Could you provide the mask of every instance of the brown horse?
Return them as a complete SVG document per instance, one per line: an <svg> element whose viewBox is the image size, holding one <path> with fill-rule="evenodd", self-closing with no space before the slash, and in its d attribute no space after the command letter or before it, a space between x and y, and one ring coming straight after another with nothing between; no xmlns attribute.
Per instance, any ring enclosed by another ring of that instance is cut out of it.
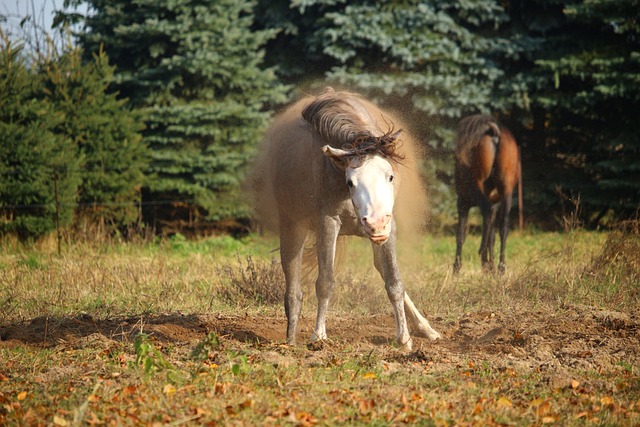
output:
<svg viewBox="0 0 640 427"><path fill-rule="evenodd" d="M519 151L515 138L509 130L498 125L494 119L485 115L472 115L461 120L458 127L456 139L455 184L457 196L458 223L456 233L456 253L453 272L458 272L462 264L461 253L465 239L469 209L474 206L479 206L483 217L483 233L479 252L483 268L490 271L493 269L493 249L495 240L496 220L501 239L499 267L500 274L505 272L505 250L508 231L508 218L512 203L512 193L519 180L521 171Z"/></svg>
<svg viewBox="0 0 640 427"><path fill-rule="evenodd" d="M315 286L318 303L316 323L312 340L326 340L326 319L329 300L334 286L334 267L337 238L342 235L357 235L371 240L375 267L381 275L394 311L397 343L408 350L413 346L406 319L413 325L413 334L434 340L440 337L416 308L404 290L396 259L396 217L403 212L417 221L423 212L412 212L411 201L424 200L417 171L414 145L409 135L403 132L402 143L399 134L390 125L399 121L354 94L327 89L316 98L307 97L294 104L277 118L266 134L261 153L254 166L252 179L257 213L264 224L279 231L281 262L286 281L285 310L287 317L287 342L293 344L296 340L296 331L302 305L301 268L305 243L308 235L315 234L318 275Z"/></svg>

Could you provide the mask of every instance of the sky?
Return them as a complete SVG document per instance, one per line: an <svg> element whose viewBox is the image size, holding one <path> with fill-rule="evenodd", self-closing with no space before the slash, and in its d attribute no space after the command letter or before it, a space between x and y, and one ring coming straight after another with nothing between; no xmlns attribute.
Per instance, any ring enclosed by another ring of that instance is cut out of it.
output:
<svg viewBox="0 0 640 427"><path fill-rule="evenodd" d="M55 10L59 10L63 8L64 0L0 0L0 26L3 32L13 40L27 37L33 39L35 30L45 31L51 34L51 27L53 20ZM21 29L20 23L26 15L33 18L24 24ZM86 10L86 5L80 9L81 12Z"/></svg>

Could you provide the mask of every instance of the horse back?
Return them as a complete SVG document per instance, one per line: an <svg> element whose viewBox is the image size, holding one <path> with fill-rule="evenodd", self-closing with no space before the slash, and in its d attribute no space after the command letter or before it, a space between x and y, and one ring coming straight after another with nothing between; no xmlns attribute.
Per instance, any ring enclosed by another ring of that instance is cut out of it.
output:
<svg viewBox="0 0 640 427"><path fill-rule="evenodd" d="M249 176L254 208L261 223L269 229L278 232L281 215L285 215L299 221L306 215L312 201L316 200L313 194L308 194L317 190L314 180L315 163L322 160L320 144L314 140L307 123L302 120L301 111L308 102L306 98L292 105L278 115L266 132Z"/></svg>

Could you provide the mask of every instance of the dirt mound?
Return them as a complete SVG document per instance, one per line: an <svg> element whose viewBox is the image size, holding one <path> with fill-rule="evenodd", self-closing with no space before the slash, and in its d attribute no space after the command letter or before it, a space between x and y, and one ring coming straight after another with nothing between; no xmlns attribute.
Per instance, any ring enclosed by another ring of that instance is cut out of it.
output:
<svg viewBox="0 0 640 427"><path fill-rule="evenodd" d="M366 352L382 352L389 362L405 363L429 361L433 369L447 369L472 362L487 361L495 368L510 367L539 370L560 371L564 369L607 370L640 365L640 320L637 314L603 311L591 307L565 306L553 312L545 311L516 313L482 312L468 313L456 321L447 322L435 318L431 324L443 335L443 339L435 343L419 338L414 339L414 352L407 354L399 353L391 347L395 331L392 315L337 317L330 317L328 325L329 340L326 344L305 346L308 351L329 354L332 348L350 348ZM282 357L274 352L272 344L284 343L286 320L283 316L260 316L196 315L167 314L148 317L113 319L99 321L88 316L57 319L38 318L25 323L0 326L0 347L10 347L22 345L41 347L105 348L124 342L132 342L135 335L140 332L148 333L156 342L195 345L213 330L231 346L234 342L264 345L264 359L269 360ZM313 329L313 318L302 318L299 331L301 340L310 337ZM291 363L280 359L279 363Z"/></svg>

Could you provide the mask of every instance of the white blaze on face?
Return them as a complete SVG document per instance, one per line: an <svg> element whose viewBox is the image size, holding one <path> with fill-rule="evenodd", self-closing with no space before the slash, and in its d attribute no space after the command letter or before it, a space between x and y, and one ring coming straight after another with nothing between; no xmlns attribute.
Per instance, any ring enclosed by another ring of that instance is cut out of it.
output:
<svg viewBox="0 0 640 427"><path fill-rule="evenodd" d="M355 163L353 168L350 164L345 171L345 178L350 191L352 201L364 230L372 242L379 244L384 243L390 235L395 192L394 172L389 161L379 156L370 156L359 162Z"/></svg>

